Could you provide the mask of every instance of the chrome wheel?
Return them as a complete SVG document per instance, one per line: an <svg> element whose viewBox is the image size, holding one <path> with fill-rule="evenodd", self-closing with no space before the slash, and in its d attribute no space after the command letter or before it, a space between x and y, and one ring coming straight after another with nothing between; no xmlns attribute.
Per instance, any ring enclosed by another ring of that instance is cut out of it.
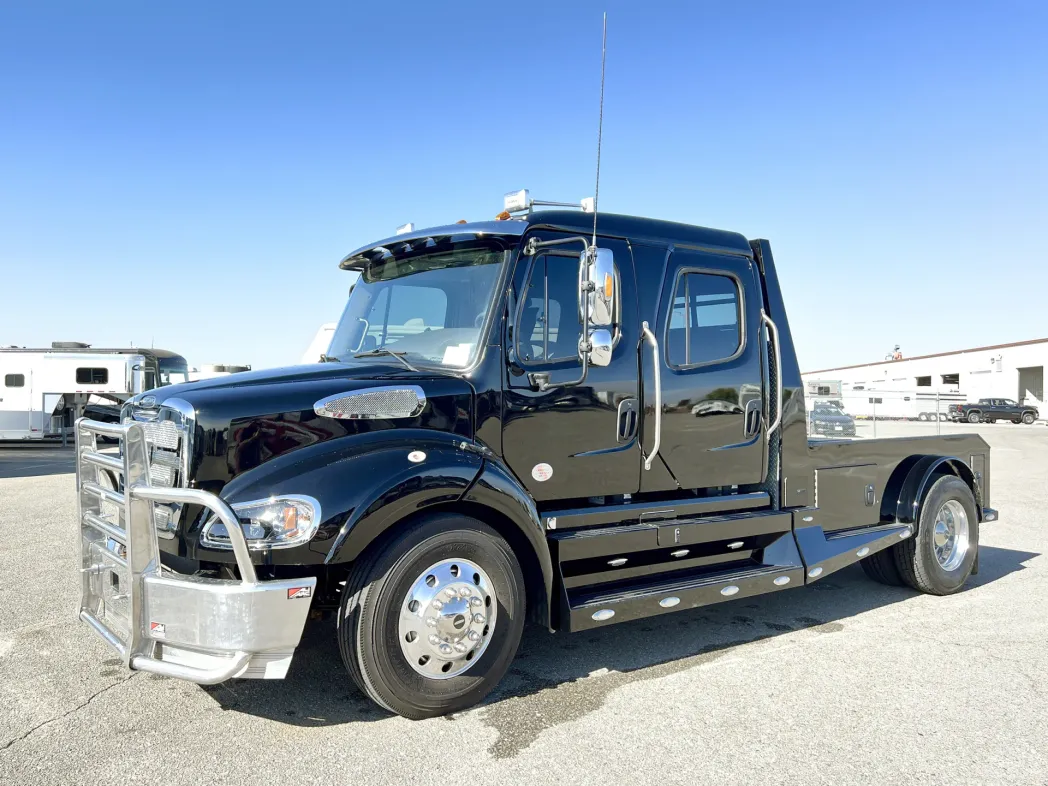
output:
<svg viewBox="0 0 1048 786"><path fill-rule="evenodd" d="M959 501L950 499L946 501L940 508L935 518L932 541L937 561L944 570L953 571L961 565L969 548L969 526L968 517L964 507Z"/></svg>
<svg viewBox="0 0 1048 786"><path fill-rule="evenodd" d="M416 672L430 679L446 679L462 674L472 666L488 646L496 621L497 604L493 584L483 569L471 561L451 559L434 564L416 578L403 600L399 622L400 646L407 661Z"/></svg>

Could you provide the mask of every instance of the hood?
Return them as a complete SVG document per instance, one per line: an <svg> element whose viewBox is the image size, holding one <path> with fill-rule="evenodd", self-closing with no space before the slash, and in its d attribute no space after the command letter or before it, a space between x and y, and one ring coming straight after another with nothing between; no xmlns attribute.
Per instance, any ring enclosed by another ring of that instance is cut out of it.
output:
<svg viewBox="0 0 1048 786"><path fill-rule="evenodd" d="M462 377L425 370L411 372L393 360L391 366L382 361L366 364L325 363L240 373L160 388L135 397L131 403L163 405L166 400L179 399L193 406L194 424L191 446L190 477L192 486L217 492L227 481L277 456L318 443L377 430L402 427L434 429L473 439L473 388ZM426 393L426 407L417 417L404 419L342 420L316 415L314 402L335 394L400 383L420 386Z"/></svg>

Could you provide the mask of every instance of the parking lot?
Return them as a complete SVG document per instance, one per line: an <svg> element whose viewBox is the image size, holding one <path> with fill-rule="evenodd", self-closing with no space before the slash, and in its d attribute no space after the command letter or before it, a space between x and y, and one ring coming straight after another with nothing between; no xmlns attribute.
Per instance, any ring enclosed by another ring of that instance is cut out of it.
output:
<svg viewBox="0 0 1048 786"><path fill-rule="evenodd" d="M124 670L111 651L75 620L78 590L71 449L0 446L0 784L113 783L257 784L260 780L302 783L690 783L1047 783L1048 768L1048 427L942 425L943 432L978 431L992 444L993 500L1002 518L982 530L980 572L959 595L941 598L870 583L856 566L805 588L615 626L574 636L529 629L508 679L484 705L455 717L415 723L387 715L362 698L343 671L330 621L313 621L285 682L239 681L208 688ZM934 433L935 424L878 424L878 436Z"/></svg>

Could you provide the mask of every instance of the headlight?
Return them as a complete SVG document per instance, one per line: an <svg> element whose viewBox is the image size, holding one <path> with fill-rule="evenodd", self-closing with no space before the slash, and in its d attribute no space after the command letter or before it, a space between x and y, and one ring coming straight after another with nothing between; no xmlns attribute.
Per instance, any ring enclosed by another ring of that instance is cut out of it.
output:
<svg viewBox="0 0 1048 786"><path fill-rule="evenodd" d="M318 528L321 517L321 509L318 501L311 497L299 495L287 495L268 499L234 504L232 508L239 520L249 548L255 550L292 547L310 540ZM232 546L225 524L213 515L204 526L200 539L202 545L212 548L231 550Z"/></svg>

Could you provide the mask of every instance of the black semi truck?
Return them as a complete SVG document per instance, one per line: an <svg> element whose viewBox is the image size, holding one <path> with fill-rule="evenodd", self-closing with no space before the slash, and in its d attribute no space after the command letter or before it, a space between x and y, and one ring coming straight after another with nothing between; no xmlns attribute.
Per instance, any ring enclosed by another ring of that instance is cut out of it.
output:
<svg viewBox="0 0 1048 786"><path fill-rule="evenodd" d="M990 449L979 436L808 441L803 386L770 245L729 232L636 217L561 210L407 232L363 247L342 259L341 268L360 273L323 364L240 374L149 391L127 402L118 425L81 419L77 431L77 483L83 564L80 618L115 648L129 667L208 684L232 678L283 678L310 612L333 611L342 657L353 681L380 706L413 719L443 714L475 705L496 686L513 660L526 620L570 632L811 584L857 561L872 579L940 595L958 591L978 566L979 525L998 516L990 506ZM121 440L119 453L98 450L99 435Z"/></svg>

